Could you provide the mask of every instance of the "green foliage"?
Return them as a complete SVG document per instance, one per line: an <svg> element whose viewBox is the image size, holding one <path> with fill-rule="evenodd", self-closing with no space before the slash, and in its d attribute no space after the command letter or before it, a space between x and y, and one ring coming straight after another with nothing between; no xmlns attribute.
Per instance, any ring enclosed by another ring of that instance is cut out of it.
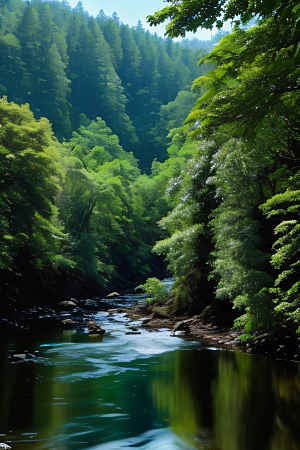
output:
<svg viewBox="0 0 300 450"><path fill-rule="evenodd" d="M224 36L211 52L200 60L199 64L210 63L210 70L194 81L193 91L199 97L182 130L172 131L173 140L168 150L170 157L164 164L153 163L153 178L160 183L161 189L166 188L168 201L173 210L160 223L171 235L156 244L155 249L165 255L178 278L175 286L179 306L193 302L204 307L201 297L188 286L197 285L199 291L206 289L208 279L214 283L215 294L219 300L231 300L234 307L245 313L235 326L244 326L248 337L257 332L269 331L288 324L292 333L299 325L299 176L299 120L298 116L299 76L299 4L295 1L242 2L238 0L215 2L211 0L192 2L175 2L148 18L152 26L171 18L165 33L170 36L184 36L186 31L195 31L199 26L211 29L214 24L221 28L222 22L230 18L235 19L234 32ZM184 152L192 138L195 144L194 151L189 154ZM252 27L244 26L258 14L257 26Z"/></svg>
<svg viewBox="0 0 300 450"><path fill-rule="evenodd" d="M299 278L300 256L300 226L299 222L300 194L300 190L288 190L283 193L276 195L268 200L265 204L260 206L270 220L278 219L283 220L275 226L274 231L277 238L273 245L275 253L272 255L271 264L277 271L277 277L274 283L274 287L270 289L270 293L273 294L274 303L276 304L275 310L284 320L293 322L298 325L298 332L300 332L300 321L299 308L300 302L299 298L300 288ZM291 179L292 184L298 184L298 175Z"/></svg>
<svg viewBox="0 0 300 450"><path fill-rule="evenodd" d="M233 329L238 330L243 330L246 325L247 321L247 319L246 314L241 315L241 316L234 320L234 324Z"/></svg>
<svg viewBox="0 0 300 450"><path fill-rule="evenodd" d="M188 119L193 125L197 119L201 124L201 135L209 135L217 128L229 128L234 136L250 137L266 127L266 117L274 130L276 126L280 153L288 152L295 155L297 151L298 117L294 113L294 108L298 101L299 52L296 50L299 42L298 20L299 14L299 7L298 2L288 1L270 18L247 30L240 29L236 26L233 33L224 37L211 53L203 58L200 62L210 62L215 64L215 69L206 76L196 79L193 86L195 91L204 94L200 97ZM195 135L199 134L200 128L194 130ZM288 128L286 121L288 117Z"/></svg>
<svg viewBox="0 0 300 450"><path fill-rule="evenodd" d="M188 91L179 91L174 101L170 102L166 105L162 105L159 112L159 117L153 129L149 133L149 135L154 137L155 148L155 154L160 156L160 160L166 159L165 155L167 146L171 141L171 130L182 126L184 121L194 105L196 99L196 95Z"/></svg>
<svg viewBox="0 0 300 450"><path fill-rule="evenodd" d="M272 165L271 155L267 155L259 149L251 149L244 143L230 139L214 157L214 162L216 170L215 177L211 180L216 186L219 198L222 199L219 206L213 213L213 220L209 223L213 228L215 245L213 265L214 269L213 273L219 280L216 292L218 298L230 298L236 307L248 306L252 299L264 286L268 286L273 281L268 272L269 253L264 251L261 233L262 229L262 219L257 213L257 209L264 199L266 194L269 190L267 172Z"/></svg>
<svg viewBox="0 0 300 450"><path fill-rule="evenodd" d="M119 143L118 137L112 133L100 117L73 133L72 138L60 147L63 154L64 174L60 192L56 200L59 213L59 219L64 226L64 231L70 235L72 256L77 265L86 273L99 280L102 284L107 285L114 279L118 278L119 282L142 281L150 274L150 265L154 258L150 253L156 236L160 236L156 223L160 215L160 203L156 204L159 198L155 181L141 174L137 166L137 161L132 154L125 152Z"/></svg>
<svg viewBox="0 0 300 450"><path fill-rule="evenodd" d="M25 3L20 0L14 0L0 4L0 20L1 24L0 37L1 49L0 92L18 104L29 103L36 119L46 117L51 121L55 135L60 141L70 138L71 132L88 124L81 121L83 116L88 120L95 120L99 115L118 138L123 148L128 152L132 151L139 158L142 169L150 168L152 159L157 156L162 160L166 157L164 145L156 148L157 154L152 151L157 136L149 133L159 118L158 114L160 106L175 100L178 91L189 88L194 78L201 74L201 69L197 67L198 54L171 41L167 42L146 32L142 27L129 28L114 17L109 18L103 12L95 19L89 16L81 3L71 10L65 2L35 0L31 3Z"/></svg>
<svg viewBox="0 0 300 450"><path fill-rule="evenodd" d="M166 302L168 298L168 293L165 287L161 281L156 278L148 278L144 284L139 286L139 288L142 288L145 292L151 296L151 298L147 299L148 303L157 302L161 304Z"/></svg>
<svg viewBox="0 0 300 450"><path fill-rule="evenodd" d="M215 171L212 165L212 157L218 147L216 143L203 142L199 145L188 140L182 142L181 130L174 130L172 144L169 150L170 159L158 167L159 173L153 177L166 189L166 198L173 209L169 214L160 221L160 226L168 232L167 237L163 240L158 241L153 250L159 254L164 255L169 263L169 268L179 280L174 285L176 300L178 307L183 307L203 309L211 299L213 295L214 282L207 279L211 269L208 261L210 253L213 249L211 231L208 226L210 213L217 205L214 185L207 183Z"/></svg>
<svg viewBox="0 0 300 450"><path fill-rule="evenodd" d="M22 250L38 266L52 262L56 254L62 252L68 237L62 233L60 229L51 222L54 212L53 202L58 191L57 181L58 167L52 157L55 153L51 148L54 147L53 136L50 124L46 119L35 120L27 104L20 107L14 103L8 103L5 98L0 101L0 156L1 190L0 196L2 232L1 237L2 246L0 265L5 268L12 268L14 257Z"/></svg>
<svg viewBox="0 0 300 450"><path fill-rule="evenodd" d="M55 141L49 122L45 119L35 120L27 105L20 107L3 99L0 104L0 168L2 175L2 187L0 199L2 232L0 237L1 247L1 268L13 268L14 258L20 254L29 259L40 269L51 265L56 268L62 267L77 268L106 285L116 278L122 283L142 281L150 274L151 250L154 240L157 218L161 218L159 197L155 181L141 174L133 155L124 151L117 138L100 118L74 132L70 141L60 145Z"/></svg>
<svg viewBox="0 0 300 450"><path fill-rule="evenodd" d="M229 1L223 0L219 1L211 0L204 0L192 2L188 0L183 0L180 2L171 0L167 2L173 4L166 7L152 15L147 17L149 24L155 26L169 19L170 21L166 27L166 34L171 37L184 36L187 31L191 31L195 32L199 27L203 28L212 29L215 24L218 29L222 27L223 23L230 19L235 19L240 15L242 23L247 23L253 17L257 15L263 18L268 17L276 12L284 2L279 0L264 0L263 2L234 0ZM287 2L293 5L298 3L294 2Z"/></svg>

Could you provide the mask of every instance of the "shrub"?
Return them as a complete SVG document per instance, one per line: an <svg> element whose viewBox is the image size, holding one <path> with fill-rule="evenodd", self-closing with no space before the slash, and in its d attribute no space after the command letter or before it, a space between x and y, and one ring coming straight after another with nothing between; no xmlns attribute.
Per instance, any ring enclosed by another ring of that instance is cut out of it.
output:
<svg viewBox="0 0 300 450"><path fill-rule="evenodd" d="M163 303L167 301L168 297L168 293L165 287L161 281L156 278L148 278L144 284L139 286L141 288L148 294L152 297L148 298L146 302L149 304L154 301L156 302Z"/></svg>

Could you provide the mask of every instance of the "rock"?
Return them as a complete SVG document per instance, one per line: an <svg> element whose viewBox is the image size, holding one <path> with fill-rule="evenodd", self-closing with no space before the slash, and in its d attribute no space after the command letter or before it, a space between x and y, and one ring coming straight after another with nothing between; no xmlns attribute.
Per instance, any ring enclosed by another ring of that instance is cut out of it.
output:
<svg viewBox="0 0 300 450"><path fill-rule="evenodd" d="M129 331L131 332L126 332L125 335L132 335L141 334L141 332L137 331Z"/></svg>
<svg viewBox="0 0 300 450"><path fill-rule="evenodd" d="M97 323L91 320L87 322L88 331L89 335L93 336L97 336L101 335L105 333L105 330L101 328L101 326Z"/></svg>
<svg viewBox="0 0 300 450"><path fill-rule="evenodd" d="M71 319L65 319L60 322L63 324L69 326L76 326L74 325L78 324L78 322Z"/></svg>
<svg viewBox="0 0 300 450"><path fill-rule="evenodd" d="M97 301L90 299L86 299L85 302L85 306L95 306L97 305Z"/></svg>
<svg viewBox="0 0 300 450"><path fill-rule="evenodd" d="M95 327L90 327L88 330L89 335L93 336L97 336L101 335L105 333L105 330L100 327L101 326L97 326Z"/></svg>
<svg viewBox="0 0 300 450"><path fill-rule="evenodd" d="M120 294L116 292L113 292L107 295L106 296L105 298L111 298L118 297Z"/></svg>
<svg viewBox="0 0 300 450"><path fill-rule="evenodd" d="M27 353L24 353L20 354L14 354L13 357L16 358L20 359L21 360L25 360L27 355L25 354Z"/></svg>
<svg viewBox="0 0 300 450"><path fill-rule="evenodd" d="M174 336L176 332L177 331L185 331L186 333L190 333L190 325L192 321L193 323L193 319L189 319L187 320L181 321L176 323L172 331Z"/></svg>
<svg viewBox="0 0 300 450"><path fill-rule="evenodd" d="M148 324L150 321L151 323L152 318L146 318L148 319L144 319L142 322L142 326Z"/></svg>
<svg viewBox="0 0 300 450"><path fill-rule="evenodd" d="M75 306L76 308L77 304L72 301L66 300L67 301L62 301L58 303L60 306L69 307L73 307Z"/></svg>
<svg viewBox="0 0 300 450"><path fill-rule="evenodd" d="M19 361L19 362L24 361L29 361L33 359L36 359L36 355L34 355L27 352L29 351L24 351L23 353L13 354L10 356L9 354L8 358L10 359L12 358Z"/></svg>

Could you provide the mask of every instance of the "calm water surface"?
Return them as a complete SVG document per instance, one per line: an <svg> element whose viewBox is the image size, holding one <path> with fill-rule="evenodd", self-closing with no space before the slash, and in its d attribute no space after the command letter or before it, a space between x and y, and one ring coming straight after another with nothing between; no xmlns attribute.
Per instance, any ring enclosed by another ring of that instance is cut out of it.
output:
<svg viewBox="0 0 300 450"><path fill-rule="evenodd" d="M158 449L162 450L191 449L232 450L300 450L300 372L298 364L274 360L269 358L204 347L200 344L169 336L171 332L164 330L159 332L143 330L141 335L125 335L127 319L121 314L115 314L113 319L104 311L95 316L110 333L101 338L69 330L32 337L21 335L2 346L2 352L12 349L23 352L24 348L40 357L35 362L8 364L4 358L1 362L0 385L0 442L6 442L15 450L39 450L43 449L78 450Z"/></svg>

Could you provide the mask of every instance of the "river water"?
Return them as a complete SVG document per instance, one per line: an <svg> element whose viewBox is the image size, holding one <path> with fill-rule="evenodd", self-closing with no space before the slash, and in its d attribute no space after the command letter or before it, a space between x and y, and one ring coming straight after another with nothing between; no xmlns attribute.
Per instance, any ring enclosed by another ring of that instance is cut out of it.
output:
<svg viewBox="0 0 300 450"><path fill-rule="evenodd" d="M0 384L0 443L6 443L14 450L86 450L150 449L169 450L185 449L226 450L300 450L300 364L280 361L263 356L242 354L237 351L221 350L205 347L198 342L186 341L179 337L172 337L169 330L151 331L141 329L141 335L126 335L128 320L122 312L111 316L106 312L99 312L94 317L109 332L102 337L91 337L87 334L70 330L50 332L45 330L34 336L27 332L19 333L2 345L2 354L14 349L21 353L25 349L37 356L34 362L10 364L3 357L1 361ZM140 301L139 296L131 296L128 301Z"/></svg>

